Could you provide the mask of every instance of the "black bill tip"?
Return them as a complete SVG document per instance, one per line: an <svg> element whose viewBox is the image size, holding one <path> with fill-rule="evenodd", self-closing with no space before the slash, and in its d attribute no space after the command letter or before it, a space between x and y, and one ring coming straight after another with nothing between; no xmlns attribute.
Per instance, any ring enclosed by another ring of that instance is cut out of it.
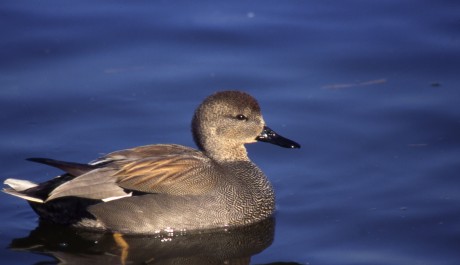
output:
<svg viewBox="0 0 460 265"><path fill-rule="evenodd" d="M273 144L286 148L301 148L300 144L297 143L278 134L267 126L264 126L264 128L260 135L255 139L258 141L267 142Z"/></svg>

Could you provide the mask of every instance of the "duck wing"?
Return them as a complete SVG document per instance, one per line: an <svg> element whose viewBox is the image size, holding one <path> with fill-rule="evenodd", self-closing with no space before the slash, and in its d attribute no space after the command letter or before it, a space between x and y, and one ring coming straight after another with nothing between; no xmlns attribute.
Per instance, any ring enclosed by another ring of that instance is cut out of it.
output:
<svg viewBox="0 0 460 265"><path fill-rule="evenodd" d="M212 182L206 183L206 175L202 173L208 168L203 158L192 155L173 156L168 156L149 158L134 161L121 165L119 170L114 175L117 180L117 184L124 189L139 191L149 193L164 193L178 195L197 195L209 190L210 186L206 185Z"/></svg>
<svg viewBox="0 0 460 265"><path fill-rule="evenodd" d="M66 196L74 196L95 199L101 199L106 201L128 196L131 196L131 192L154 193L159 193L175 195L197 195L204 194L214 186L216 179L204 173L213 165L210 159L195 149L176 145L151 145L116 152L109 154L89 164L95 168L59 186L50 193L47 201Z"/></svg>
<svg viewBox="0 0 460 265"><path fill-rule="evenodd" d="M29 158L26 160L38 163L44 164L61 169L71 175L75 176L79 176L93 170L97 168L97 166L88 164L84 164L71 162L62 161L46 158Z"/></svg>
<svg viewBox="0 0 460 265"><path fill-rule="evenodd" d="M192 148L179 145L167 144L161 144L157 145L148 145L120 151L109 154L96 162L97 164L112 160L118 171L114 175L119 186L125 189L149 193L163 193L175 195L194 195L203 194L213 186L214 180L205 173L209 168L214 166L210 159L201 152Z"/></svg>
<svg viewBox="0 0 460 265"><path fill-rule="evenodd" d="M48 197L45 202L59 198L69 196L99 200L107 200L129 196L131 194L116 184L116 180L113 176L116 171L115 169L105 167L101 168L95 169L77 177L60 185L50 192Z"/></svg>

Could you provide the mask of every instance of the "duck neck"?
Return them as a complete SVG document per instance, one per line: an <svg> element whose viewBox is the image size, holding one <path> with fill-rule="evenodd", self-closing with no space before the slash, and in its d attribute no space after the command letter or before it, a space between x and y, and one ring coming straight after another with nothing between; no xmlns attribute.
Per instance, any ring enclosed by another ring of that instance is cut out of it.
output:
<svg viewBox="0 0 460 265"><path fill-rule="evenodd" d="M246 148L242 145L230 146L227 144L213 143L205 144L205 145L202 151L208 156L214 160L218 162L226 163L227 162L246 161L250 161L249 157L248 157Z"/></svg>
<svg viewBox="0 0 460 265"><path fill-rule="evenodd" d="M199 149L209 157L218 162L227 162L246 161L250 161L245 146L241 142L237 142L227 139L218 136L216 132L216 128L205 128L201 127L197 120L198 118L195 116L192 122L192 131L194 140Z"/></svg>

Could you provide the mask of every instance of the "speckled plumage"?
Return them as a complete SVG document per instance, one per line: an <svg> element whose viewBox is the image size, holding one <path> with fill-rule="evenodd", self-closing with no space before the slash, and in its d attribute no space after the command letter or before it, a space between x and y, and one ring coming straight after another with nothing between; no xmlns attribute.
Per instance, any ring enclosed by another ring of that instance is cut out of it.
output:
<svg viewBox="0 0 460 265"><path fill-rule="evenodd" d="M78 164L46 159L31 159L35 161L58 167L67 173L44 183L36 184L25 181L9 179L4 183L12 187L4 189L5 192L28 200L43 221L100 230L108 230L126 233L139 233L146 234L166 231L205 229L252 224L271 216L274 210L274 193L271 184L259 168L249 160L244 144L259 141L271 142L288 148L299 148L299 145L278 135L265 126L258 103L247 93L236 91L223 91L210 96L195 111L192 123L192 132L199 150L179 145L165 144L143 146L111 153L88 164Z"/></svg>

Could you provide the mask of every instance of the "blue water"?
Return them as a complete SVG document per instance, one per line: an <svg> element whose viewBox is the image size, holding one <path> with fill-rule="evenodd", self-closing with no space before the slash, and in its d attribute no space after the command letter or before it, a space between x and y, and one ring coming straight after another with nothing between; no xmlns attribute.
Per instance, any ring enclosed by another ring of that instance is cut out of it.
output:
<svg viewBox="0 0 460 265"><path fill-rule="evenodd" d="M28 157L48 157L80 162L87 162L107 152L152 143L175 143L193 146L189 125L194 108L208 95L218 90L237 89L249 92L259 100L268 126L303 145L301 150L289 150L262 143L248 146L250 156L270 178L276 189L277 209L274 239L256 253L252 252L250 264L289 262L310 264L458 264L460 257L460 150L460 1L327 1L117 1L105 2L83 1L3 1L0 10L0 180L12 177L40 182L60 174L55 169L24 161ZM9 248L15 239L22 238L25 243L36 243L27 235L37 227L37 217L25 202L2 193L0 197L0 256L4 264L32 264L54 260L46 247L20 251ZM69 260L75 251L80 258L88 250L68 248L75 238L63 232L57 247ZM56 235L51 228L40 235L41 244ZM87 263L97 264L103 254L92 254ZM139 249L140 253L150 252L154 256L161 252ZM182 253L167 256L173 260Z"/></svg>

